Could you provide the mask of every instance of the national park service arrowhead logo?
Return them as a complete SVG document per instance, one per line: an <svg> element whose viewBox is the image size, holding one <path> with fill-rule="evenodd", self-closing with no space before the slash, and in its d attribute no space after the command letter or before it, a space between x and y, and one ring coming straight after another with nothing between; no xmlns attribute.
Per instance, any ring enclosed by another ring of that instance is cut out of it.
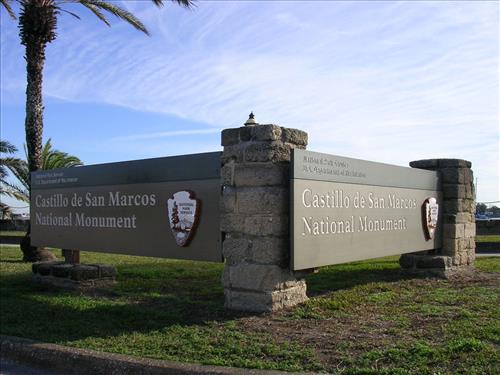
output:
<svg viewBox="0 0 500 375"><path fill-rule="evenodd" d="M171 230L177 245L183 247L187 246L194 235L198 221L201 202L195 197L195 193L190 191L177 191L167 202L168 216Z"/></svg>
<svg viewBox="0 0 500 375"><path fill-rule="evenodd" d="M439 205L437 204L437 200L433 197L428 197L424 202L422 208L424 229L425 231L426 239L430 240L434 238L434 234L438 224Z"/></svg>

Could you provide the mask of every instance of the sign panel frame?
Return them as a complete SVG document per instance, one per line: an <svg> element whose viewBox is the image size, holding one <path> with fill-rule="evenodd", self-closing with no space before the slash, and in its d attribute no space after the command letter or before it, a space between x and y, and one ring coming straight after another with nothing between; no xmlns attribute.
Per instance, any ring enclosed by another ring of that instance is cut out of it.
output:
<svg viewBox="0 0 500 375"><path fill-rule="evenodd" d="M221 262L222 258L219 209L220 205L220 152L205 153L102 164L35 172L31 174L32 186L30 210L32 243L36 246L44 246L60 248L132 255ZM175 215L171 210L175 206Z"/></svg>
<svg viewBox="0 0 500 375"><path fill-rule="evenodd" d="M441 211L442 196L439 177L437 172L398 166L297 149L292 151L291 172L291 270L299 270L380 257L434 249L441 246ZM433 221L433 237L429 238L426 226L429 222L425 217L425 204L430 197L435 199L434 214L440 213Z"/></svg>

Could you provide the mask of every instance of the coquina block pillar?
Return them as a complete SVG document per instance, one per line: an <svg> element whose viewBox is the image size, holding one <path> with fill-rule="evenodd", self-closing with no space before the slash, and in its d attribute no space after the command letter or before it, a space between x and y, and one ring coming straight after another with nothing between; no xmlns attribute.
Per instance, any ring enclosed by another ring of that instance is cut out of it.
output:
<svg viewBox="0 0 500 375"><path fill-rule="evenodd" d="M222 187L221 228L223 240L223 254L225 258L223 281L226 308L235 310L257 312L275 311L288 306L292 306L307 300L305 280L296 277L289 269L290 239L289 219L290 205L290 158L292 148L305 148L307 144L307 133L274 125L257 125L252 117L244 127L222 130Z"/></svg>
<svg viewBox="0 0 500 375"><path fill-rule="evenodd" d="M438 171L442 186L443 200L440 208L442 220L442 248L421 254L405 254L400 259L400 263L403 268L412 271L430 271L435 274L447 277L457 271L463 271L473 267L475 258L475 236L476 232L475 217L475 195L473 181L473 173L471 169L471 162L459 159L430 159L410 162L410 167Z"/></svg>

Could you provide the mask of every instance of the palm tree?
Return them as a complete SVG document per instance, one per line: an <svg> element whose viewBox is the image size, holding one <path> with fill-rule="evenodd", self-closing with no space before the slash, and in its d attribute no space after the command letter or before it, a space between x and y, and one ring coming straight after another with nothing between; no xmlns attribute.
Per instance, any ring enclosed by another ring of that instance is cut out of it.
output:
<svg viewBox="0 0 500 375"><path fill-rule="evenodd" d="M6 204L2 202L0 202L0 219L4 220L11 219L12 215L12 212L11 207Z"/></svg>
<svg viewBox="0 0 500 375"><path fill-rule="evenodd" d="M18 180L20 184L16 184L5 181L6 171L0 168L0 173L3 173L2 181L2 185L7 186L7 189L2 189L1 194L9 195L26 202L30 202L30 175L28 162L22 159L8 158L2 158L0 166L2 168L6 167ZM79 166L83 164L79 158L58 150L52 148L51 139L49 139L42 148L41 157L41 169L46 170ZM51 260L56 257L48 250L31 246L30 235L30 227L28 227L28 232L21 242L21 249L23 253L23 260L28 261ZM15 152L16 148L9 143L5 142L11 151ZM8 163L2 163L5 159ZM9 161L15 160L14 163ZM0 147L4 147L1 143ZM27 155L26 147L25 152Z"/></svg>
<svg viewBox="0 0 500 375"><path fill-rule="evenodd" d="M8 156L4 157L0 156L0 195L8 196L24 201L28 201L25 194L21 192L22 188L15 184L10 182L6 180L7 174L7 169L11 170L14 169L21 169L23 165L24 161L20 159ZM0 154L13 154L17 152L17 148L13 145L7 141L0 141Z"/></svg>
<svg viewBox="0 0 500 375"><path fill-rule="evenodd" d="M41 156L41 170L49 170L53 169L74 167L84 165L78 157L69 154L52 148L51 139L48 139L42 149ZM29 203L30 197L30 175L28 162L20 159L15 159L19 162L5 165L21 184L19 185L15 185L11 183L9 185L12 191L16 193L16 198ZM25 153L27 153L25 147Z"/></svg>
<svg viewBox="0 0 500 375"><path fill-rule="evenodd" d="M112 25L105 16L111 14L126 22L138 30L149 35L147 28L130 12L105 0L14 0L20 4L19 19L19 25L21 44L25 46L25 55L27 71L26 108L25 128L27 151L28 167L29 173L41 169L43 122L43 113L44 109L42 92L43 76L43 71L45 60L45 51L47 44L53 42L56 38L57 21L61 11L78 18L80 17L76 14L64 9L64 5L69 3L82 5L108 26ZM16 19L16 15L10 4L13 0L0 0L0 4L5 8L11 18ZM191 7L195 0L169 0L187 8ZM156 6L160 7L164 4L165 0L151 0ZM26 238L29 239L29 232Z"/></svg>
<svg viewBox="0 0 500 375"><path fill-rule="evenodd" d="M21 42L25 47L26 51L25 56L27 67L26 112L25 126L29 171L35 171L41 168L42 137L43 129L43 99L42 94L43 72L45 60L45 50L47 45L56 39L57 20L60 13L65 12L79 19L77 14L65 10L63 4L77 3L86 8L107 25L111 26L106 16L106 12L119 18L145 34L149 35L147 28L131 13L126 10L107 1L99 0L15 0L20 4L19 25ZM0 0L0 4L4 7L11 17L15 19L16 15L10 4L13 0ZM193 5L194 0L170 0L188 8ZM157 6L162 6L165 0L150 0Z"/></svg>

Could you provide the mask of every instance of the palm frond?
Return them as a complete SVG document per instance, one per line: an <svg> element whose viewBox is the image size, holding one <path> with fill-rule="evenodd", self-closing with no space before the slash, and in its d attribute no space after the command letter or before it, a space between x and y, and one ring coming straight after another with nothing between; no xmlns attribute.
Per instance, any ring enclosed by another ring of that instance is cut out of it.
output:
<svg viewBox="0 0 500 375"><path fill-rule="evenodd" d="M128 23L132 26L138 30L143 32L149 36L149 32L139 19L134 16L133 14L122 8L118 6L112 4L106 1L96 0L78 0L79 3L84 4L89 4L94 6L100 10L104 10L108 12L122 20Z"/></svg>
<svg viewBox="0 0 500 375"><path fill-rule="evenodd" d="M61 12L63 12L69 14L74 17L78 19L79 20L81 19L77 14L64 9L60 7L56 7L56 9L57 9Z"/></svg>
<svg viewBox="0 0 500 375"><path fill-rule="evenodd" d="M49 170L53 169L73 167L82 165L81 160L75 156L70 155L64 152L58 151L59 150L54 150L42 160L42 170Z"/></svg>
<svg viewBox="0 0 500 375"><path fill-rule="evenodd" d="M9 157L5 158L0 158L0 178L2 179L6 177L7 175L7 169L19 169L23 168L23 164L26 162L21 159Z"/></svg>
<svg viewBox="0 0 500 375"><path fill-rule="evenodd" d="M18 151L16 147L14 145L7 141L0 141L0 153L7 153L12 154ZM1 1L3 0L0 0Z"/></svg>
<svg viewBox="0 0 500 375"><path fill-rule="evenodd" d="M7 166L10 171L22 185L26 190L29 190L29 171L28 164L26 161L22 160L20 161L22 162L16 165L9 165Z"/></svg>
<svg viewBox="0 0 500 375"><path fill-rule="evenodd" d="M9 3L9 0L0 0L0 4L5 8L10 17L14 20L18 19L17 18L12 8Z"/></svg>
<svg viewBox="0 0 500 375"><path fill-rule="evenodd" d="M29 202L29 191L23 187L13 184L3 180L2 182L1 180L0 194L7 196L12 197L18 200L26 202Z"/></svg>
<svg viewBox="0 0 500 375"><path fill-rule="evenodd" d="M195 6L195 0L170 0L181 6L188 8L192 6ZM164 5L165 0L152 0L155 5L160 7Z"/></svg>
<svg viewBox="0 0 500 375"><path fill-rule="evenodd" d="M83 165L80 159L77 157L61 151L53 149L50 137L45 144L42 149L41 157L42 163L41 169L46 170L71 167Z"/></svg>
<svg viewBox="0 0 500 375"><path fill-rule="evenodd" d="M99 8L96 6L95 5L84 2L81 3L81 4L86 7L97 17L108 26L112 26L102 12L100 12Z"/></svg>
<svg viewBox="0 0 500 375"><path fill-rule="evenodd" d="M9 168L9 169L12 168L16 169L23 168L26 162L23 160L18 158L8 157L6 158L1 158L0 161L0 165Z"/></svg>

